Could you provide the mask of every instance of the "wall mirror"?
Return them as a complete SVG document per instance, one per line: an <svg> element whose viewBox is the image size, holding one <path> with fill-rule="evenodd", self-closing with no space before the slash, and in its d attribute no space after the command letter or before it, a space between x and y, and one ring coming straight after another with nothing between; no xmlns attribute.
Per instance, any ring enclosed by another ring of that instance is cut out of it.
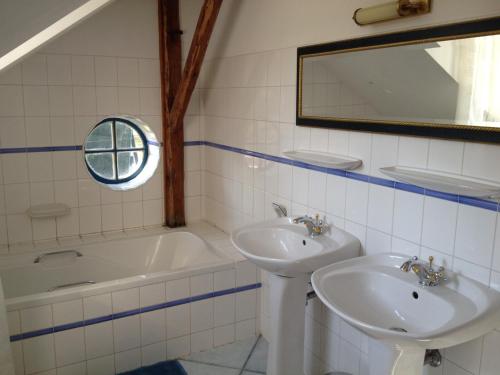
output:
<svg viewBox="0 0 500 375"><path fill-rule="evenodd" d="M297 58L297 125L304 125L401 134L500 143L500 17L483 20L367 37L299 48Z"/></svg>

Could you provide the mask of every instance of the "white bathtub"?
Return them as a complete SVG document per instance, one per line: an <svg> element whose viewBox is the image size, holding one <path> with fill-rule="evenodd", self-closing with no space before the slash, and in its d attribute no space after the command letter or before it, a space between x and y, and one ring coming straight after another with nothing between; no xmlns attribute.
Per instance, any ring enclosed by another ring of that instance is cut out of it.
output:
<svg viewBox="0 0 500 375"><path fill-rule="evenodd" d="M77 246L65 246L38 252L0 257L0 271L6 296L11 346L17 375L29 375L52 370L67 374L114 374L200 351L255 335L258 331L258 292L260 285L255 265L234 255L227 234L205 223L198 223L185 230L156 229L114 239L98 238L94 240L86 239ZM72 252L46 256L50 252L67 250ZM91 281L96 284L66 286Z"/></svg>
<svg viewBox="0 0 500 375"><path fill-rule="evenodd" d="M67 246L33 253L3 257L0 261L0 271L8 310L23 308L69 299L111 291L125 287L129 288L162 280L178 278L180 274L193 272L218 265L231 264L230 260L197 235L186 231L172 231L153 235L102 241L78 246Z"/></svg>

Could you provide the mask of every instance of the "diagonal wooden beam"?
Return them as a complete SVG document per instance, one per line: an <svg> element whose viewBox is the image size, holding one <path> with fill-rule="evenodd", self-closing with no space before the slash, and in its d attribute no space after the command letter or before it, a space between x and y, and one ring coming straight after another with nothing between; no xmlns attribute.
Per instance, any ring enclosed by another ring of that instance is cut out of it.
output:
<svg viewBox="0 0 500 375"><path fill-rule="evenodd" d="M205 0L202 6L198 21L180 83L171 109L169 121L175 129L181 126L185 114L198 77L211 35L223 0Z"/></svg>
<svg viewBox="0 0 500 375"><path fill-rule="evenodd" d="M165 224L170 227L181 226L185 224L184 197L184 163L183 130L182 121L175 129L170 121L170 112L181 79L182 67L180 22L179 17L179 0L158 0L159 41L161 78L161 99L162 111L163 145L164 189L164 200Z"/></svg>
<svg viewBox="0 0 500 375"><path fill-rule="evenodd" d="M168 227L175 227L185 225L184 191L184 157L183 120L200 71L204 56L223 0L204 0L184 70L182 74L181 35L179 17L179 0L158 0L159 31L162 105L163 135L164 192L165 206L165 222Z"/></svg>

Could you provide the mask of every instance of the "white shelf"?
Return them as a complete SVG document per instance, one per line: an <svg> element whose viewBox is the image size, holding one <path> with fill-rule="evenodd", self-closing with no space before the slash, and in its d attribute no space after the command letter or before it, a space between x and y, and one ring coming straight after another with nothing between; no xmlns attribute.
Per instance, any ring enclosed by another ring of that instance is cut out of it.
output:
<svg viewBox="0 0 500 375"><path fill-rule="evenodd" d="M362 160L354 158L347 156L334 154L330 153L305 150L295 150L283 152L284 155L291 159L300 161L319 166L344 170L352 170L357 168L362 165Z"/></svg>
<svg viewBox="0 0 500 375"><path fill-rule="evenodd" d="M417 168L398 166L389 167L379 168L382 173L399 181L415 185L424 188L447 193L479 198L500 198L500 184L492 181L459 175Z"/></svg>
<svg viewBox="0 0 500 375"><path fill-rule="evenodd" d="M49 204L43 204L37 205L30 207L27 211L28 216L32 218L43 218L58 217L68 215L71 211L70 207L65 204L61 203L53 203Z"/></svg>

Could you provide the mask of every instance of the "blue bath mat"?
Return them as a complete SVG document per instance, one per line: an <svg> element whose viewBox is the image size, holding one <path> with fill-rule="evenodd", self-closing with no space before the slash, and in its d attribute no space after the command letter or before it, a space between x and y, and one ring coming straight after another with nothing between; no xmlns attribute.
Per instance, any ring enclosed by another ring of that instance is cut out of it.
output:
<svg viewBox="0 0 500 375"><path fill-rule="evenodd" d="M175 360L171 360L173 361L168 361L159 363L151 366L144 367L131 371L119 374L122 375L188 375L187 373L179 362Z"/></svg>

